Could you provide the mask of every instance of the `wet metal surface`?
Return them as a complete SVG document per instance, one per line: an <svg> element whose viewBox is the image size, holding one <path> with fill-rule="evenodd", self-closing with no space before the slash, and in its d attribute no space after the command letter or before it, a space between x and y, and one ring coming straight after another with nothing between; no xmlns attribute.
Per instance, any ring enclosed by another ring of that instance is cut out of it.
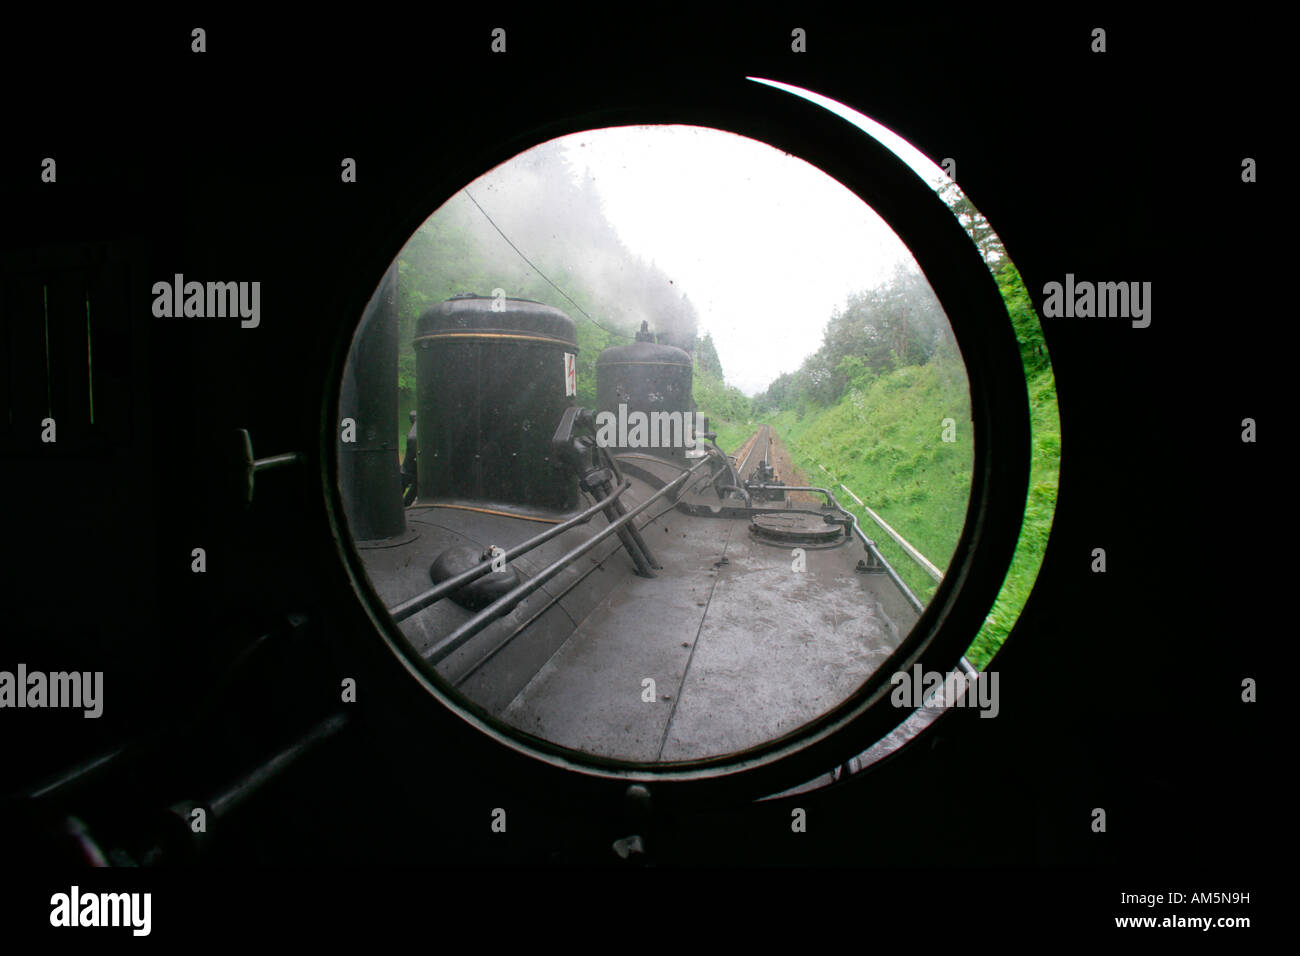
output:
<svg viewBox="0 0 1300 956"><path fill-rule="evenodd" d="M639 761L657 760L678 691L683 681L717 575L715 565L723 556L725 537L735 523L684 517L674 510L643 530L665 568L654 580L628 576L580 625L574 634L501 715L509 722L528 732L566 746L606 756ZM653 701L644 683L647 678L654 681Z"/></svg>
<svg viewBox="0 0 1300 956"><path fill-rule="evenodd" d="M846 699L890 654L902 638L896 626L886 617L861 576L853 573L849 548L805 552L806 571L795 573L790 549L772 548L747 537L742 524L731 534L727 565L722 569L660 758L678 760L732 752L775 739L818 717Z"/></svg>
<svg viewBox="0 0 1300 956"><path fill-rule="evenodd" d="M784 735L833 708L853 692L891 653L903 636L874 591L889 582L853 573L860 549L849 546L804 554L805 570L795 572L791 550L751 540L744 520L694 518L672 513L644 531L649 542L657 542L666 573L657 580L629 579L604 601L507 708L503 716L521 729L574 749L635 761L685 760L736 752ZM645 679L654 679L654 701L645 700Z"/></svg>
<svg viewBox="0 0 1300 956"><path fill-rule="evenodd" d="M789 733L842 703L890 654L915 621L915 614L884 576L854 573L864 549L855 541L823 549L774 545L751 536L748 517L723 518L685 512L652 506L641 533L664 567L654 579L635 576L630 558L614 539L582 558L439 665L439 672L473 701L524 732L579 751L640 762L687 760L738 752ZM406 512L415 539L361 554L381 599L392 605L428 587L428 565L444 548L459 545L508 547L538 532L538 524L474 511L415 507ZM443 600L401 623L400 627L417 652L436 642L470 615L453 601ZM601 516L510 562L525 581L577 542L606 526ZM634 478L625 503L631 508L652 493L653 485ZM701 503L714 494L706 489L692 498Z"/></svg>

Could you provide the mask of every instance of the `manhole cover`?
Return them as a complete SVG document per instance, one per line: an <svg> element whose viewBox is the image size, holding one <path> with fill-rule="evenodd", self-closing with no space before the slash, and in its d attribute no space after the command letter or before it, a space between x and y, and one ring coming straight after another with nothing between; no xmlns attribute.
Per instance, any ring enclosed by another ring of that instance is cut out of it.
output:
<svg viewBox="0 0 1300 956"><path fill-rule="evenodd" d="M750 532L761 540L784 545L830 546L843 541L843 527L838 523L827 523L822 516L808 513L758 514L751 519Z"/></svg>

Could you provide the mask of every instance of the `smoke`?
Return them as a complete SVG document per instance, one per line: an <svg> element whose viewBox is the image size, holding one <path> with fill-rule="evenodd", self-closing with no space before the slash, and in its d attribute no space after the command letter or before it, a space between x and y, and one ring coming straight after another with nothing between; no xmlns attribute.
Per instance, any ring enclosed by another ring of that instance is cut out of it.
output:
<svg viewBox="0 0 1300 956"><path fill-rule="evenodd" d="M429 264L437 271L457 272L461 283L474 282L478 287L453 290L489 294L493 288L503 288L508 296L530 298L561 308L581 323L584 311L600 326L630 339L645 321L663 342L693 351L699 315L687 295L662 268L631 253L604 212L597 184L589 173L578 174L567 160L561 140L541 145L490 171L450 201L420 229L447 253Z"/></svg>

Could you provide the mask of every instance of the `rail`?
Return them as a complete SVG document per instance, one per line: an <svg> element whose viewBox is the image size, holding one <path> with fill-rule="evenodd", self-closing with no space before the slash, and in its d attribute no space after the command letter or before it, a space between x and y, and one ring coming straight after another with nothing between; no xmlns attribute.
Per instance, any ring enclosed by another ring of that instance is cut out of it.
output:
<svg viewBox="0 0 1300 956"><path fill-rule="evenodd" d="M904 551L916 563L933 579L937 582L942 582L943 572L939 569L889 525L872 509L867 505L843 483L838 484ZM820 469L834 479L834 475L822 465L818 463Z"/></svg>
<svg viewBox="0 0 1300 956"><path fill-rule="evenodd" d="M712 462L711 456L704 458L668 483L583 543L573 548L528 580L522 583L477 613L423 653L424 658L434 665L444 659L577 559L620 530L657 500L671 493L684 484L699 470Z"/></svg>
<svg viewBox="0 0 1300 956"><path fill-rule="evenodd" d="M415 614L434 603L447 594L477 579L490 571L494 562L503 559L508 561L533 549L572 528L587 521L612 503L631 485L625 478L609 495L573 517L506 550L503 556L489 557L478 565L448 579L431 588L388 609L394 620L399 622Z"/></svg>
<svg viewBox="0 0 1300 956"><path fill-rule="evenodd" d="M335 713L320 721L287 746L237 780L205 799L201 805L207 807L215 817L219 817L231 812L255 793L321 744L333 737L348 725L349 719L345 714Z"/></svg>
<svg viewBox="0 0 1300 956"><path fill-rule="evenodd" d="M739 465L737 469L742 478L750 471L750 464L755 452L765 436L770 445L770 426L765 425L761 425L755 436L754 440L747 451L744 459ZM766 458L766 447L763 454Z"/></svg>

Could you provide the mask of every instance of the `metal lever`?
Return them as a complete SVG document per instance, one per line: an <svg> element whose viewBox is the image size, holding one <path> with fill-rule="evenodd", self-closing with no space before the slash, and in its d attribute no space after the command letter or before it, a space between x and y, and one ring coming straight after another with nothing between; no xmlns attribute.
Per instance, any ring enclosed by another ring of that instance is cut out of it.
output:
<svg viewBox="0 0 1300 956"><path fill-rule="evenodd" d="M599 498L610 498L614 480L622 478L612 457L597 443L593 413L588 409L571 406L564 413L552 440L552 450L555 458L578 474L581 487ZM631 522L625 522L616 530L620 540L634 562L639 576L655 578L654 569L662 569L639 532ZM604 510L607 520L613 525L628 512L618 498L612 498Z"/></svg>

